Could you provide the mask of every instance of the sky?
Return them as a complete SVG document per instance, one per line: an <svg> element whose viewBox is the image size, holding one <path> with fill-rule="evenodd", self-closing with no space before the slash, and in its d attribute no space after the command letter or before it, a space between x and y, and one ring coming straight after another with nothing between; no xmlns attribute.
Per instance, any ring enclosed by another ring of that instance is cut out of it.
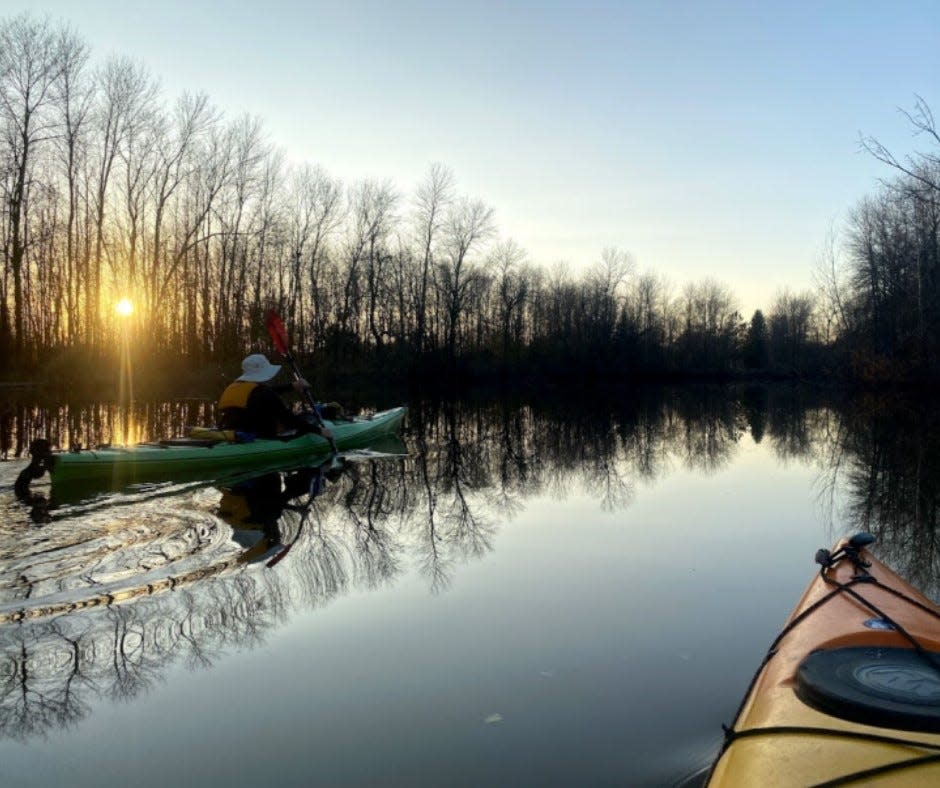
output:
<svg viewBox="0 0 940 788"><path fill-rule="evenodd" d="M928 148L900 113L921 96L940 114L940 4L939 0L690 2L415 1L189 0L0 0L0 18L24 11L70 23L91 47L94 58L129 54L159 79L169 101L184 91L203 92L231 119L247 113L261 117L270 139L292 161L318 164L348 185L362 178L390 179L407 198L435 161L452 169L460 192L492 206L501 238L512 238L528 252L530 262L547 267L564 260L575 275L596 263L607 246L630 252L638 271L660 273L678 288L709 277L730 287L744 314L770 307L778 292L812 289L814 269L830 233L843 228L852 207L892 173L859 148L860 135L875 137L902 155Z"/></svg>

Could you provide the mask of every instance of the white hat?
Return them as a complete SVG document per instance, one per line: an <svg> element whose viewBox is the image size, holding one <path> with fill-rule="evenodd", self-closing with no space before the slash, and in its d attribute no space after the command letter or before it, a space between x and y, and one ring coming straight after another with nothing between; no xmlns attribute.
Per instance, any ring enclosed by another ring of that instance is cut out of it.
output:
<svg viewBox="0 0 940 788"><path fill-rule="evenodd" d="M261 354L253 354L246 357L242 363L242 374L236 381L259 382L265 382L271 379L280 371L281 367L277 365L270 364L267 358Z"/></svg>

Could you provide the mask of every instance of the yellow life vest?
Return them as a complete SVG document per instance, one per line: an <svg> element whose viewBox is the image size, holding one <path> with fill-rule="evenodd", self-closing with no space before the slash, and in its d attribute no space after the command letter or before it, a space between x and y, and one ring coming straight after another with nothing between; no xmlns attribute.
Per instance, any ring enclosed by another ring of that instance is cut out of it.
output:
<svg viewBox="0 0 940 788"><path fill-rule="evenodd" d="M228 386L223 392L218 403L218 409L221 411L227 408L246 408L248 399L251 393L258 384L253 382L243 381L236 381Z"/></svg>

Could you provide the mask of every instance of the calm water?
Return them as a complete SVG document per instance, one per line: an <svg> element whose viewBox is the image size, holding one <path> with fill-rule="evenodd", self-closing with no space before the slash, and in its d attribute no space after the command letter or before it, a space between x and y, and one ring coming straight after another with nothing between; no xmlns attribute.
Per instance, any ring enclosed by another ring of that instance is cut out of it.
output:
<svg viewBox="0 0 940 788"><path fill-rule="evenodd" d="M937 515L940 510L940 432L928 406L874 401L837 405L799 391L697 389L638 393L566 403L414 404L400 442L353 454L319 474L266 477L249 488L224 489L197 481L59 501L45 483L33 487L45 500L17 501L11 488L24 460L0 462L0 785L80 785L673 785L708 765L758 662L814 571L813 554L845 533L866 528L877 534L880 556L935 598L940 596ZM100 404L61 409L7 402L0 447L12 457L32 436L51 435L60 445L158 437L210 418L205 402L139 403L131 412ZM274 497L284 484L298 485L289 505ZM316 498L307 492L314 477L323 485Z"/></svg>

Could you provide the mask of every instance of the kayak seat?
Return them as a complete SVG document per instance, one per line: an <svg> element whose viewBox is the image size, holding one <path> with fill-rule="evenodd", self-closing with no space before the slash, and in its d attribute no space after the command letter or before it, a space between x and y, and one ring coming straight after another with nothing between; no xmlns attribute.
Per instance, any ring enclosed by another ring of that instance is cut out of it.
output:
<svg viewBox="0 0 940 788"><path fill-rule="evenodd" d="M911 648L895 647L845 647L813 651L798 667L796 693L803 702L819 711L851 721L875 726L907 730L940 732L940 652L918 652Z"/></svg>

